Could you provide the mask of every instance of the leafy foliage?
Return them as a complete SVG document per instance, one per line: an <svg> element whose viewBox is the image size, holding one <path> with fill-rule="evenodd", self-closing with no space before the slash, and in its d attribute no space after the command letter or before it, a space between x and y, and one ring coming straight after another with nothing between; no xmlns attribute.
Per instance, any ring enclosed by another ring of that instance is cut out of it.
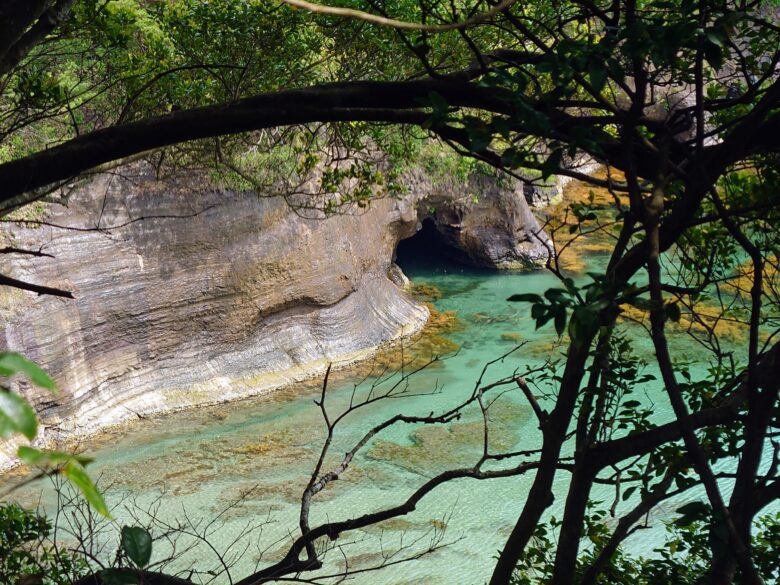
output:
<svg viewBox="0 0 780 585"><path fill-rule="evenodd" d="M4 583L22 583L25 577L36 577L41 585L69 585L77 578L87 574L88 570L87 564L83 558L68 551L56 547L48 540L53 526L49 520L33 512L28 511L15 504L1 504L0 509L0 580Z"/></svg>
<svg viewBox="0 0 780 585"><path fill-rule="evenodd" d="M53 473L61 474L80 490L86 499L101 514L108 517L110 514L103 498L92 479L88 475L84 467L91 459L58 451L42 450L22 444L17 450L17 455L22 462L35 467L51 469ZM21 434L31 441L36 437L38 429L38 421L34 410L24 397L0 385L0 438L9 438L16 434ZM19 374L27 375L32 382L52 392L56 392L54 381L35 363L16 353L0 352L0 376L9 377Z"/></svg>
<svg viewBox="0 0 780 585"><path fill-rule="evenodd" d="M128 558L139 568L143 568L149 563L152 552L152 539L149 533L146 529L139 527L124 526L121 531L121 546Z"/></svg>
<svg viewBox="0 0 780 585"><path fill-rule="evenodd" d="M596 583L604 585L653 585L661 583L680 585L701 585L706 582L706 576L712 562L712 553L710 542L713 537L707 523L698 520L707 507L700 503L690 503L677 511L683 515L676 521L666 525L666 538L662 544L653 549L652 556L645 557L632 554L620 548L613 553ZM523 555L510 585L545 585L550 583L554 561L555 544L552 539L554 529L560 526L560 521L551 517L549 524L537 526L531 543ZM780 578L780 565L777 560L776 549L780 535L780 514L762 516L757 522L758 527L754 551L756 562L767 582L773 582ZM577 579L581 578L584 572L601 552L608 541L611 533L605 511L593 511L586 519L582 536L587 548L577 562ZM744 583L738 576L734 583Z"/></svg>

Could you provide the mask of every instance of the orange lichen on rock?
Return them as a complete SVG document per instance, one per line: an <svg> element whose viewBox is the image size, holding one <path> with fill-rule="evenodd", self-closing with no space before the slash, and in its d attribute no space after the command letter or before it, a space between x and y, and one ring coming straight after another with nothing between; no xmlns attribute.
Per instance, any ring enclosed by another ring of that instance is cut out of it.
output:
<svg viewBox="0 0 780 585"><path fill-rule="evenodd" d="M748 330L748 323L724 313L722 309L702 303L698 303L691 308L683 308L678 322L668 321L667 326L672 331L678 333L687 331L699 335L711 335L732 341L741 341L747 338ZM649 313L632 305L622 305L619 320L624 321L633 321L649 327Z"/></svg>
<svg viewBox="0 0 780 585"><path fill-rule="evenodd" d="M614 236L608 228L597 229L599 225L609 223L620 207L628 206L628 201L623 194L575 180L568 183L564 188L561 200L547 207L541 214L547 231L554 240L559 268L569 272L583 272L587 266L584 256L592 254L605 254L612 251L614 244ZM572 205L583 205L596 214L597 220L585 220L581 224L571 209ZM604 169L593 175L597 179L606 179L607 175ZM622 175L612 172L611 179L617 181L624 180Z"/></svg>
<svg viewBox="0 0 780 585"><path fill-rule="evenodd" d="M441 290L436 286L425 283L412 283L410 290L411 294L416 298L423 301L434 301L439 300L443 297Z"/></svg>
<svg viewBox="0 0 780 585"><path fill-rule="evenodd" d="M740 265L737 269L737 277L727 280L724 284L724 288L726 292L739 296L749 298L754 280L754 270L752 262L748 261ZM772 255L766 258L764 262L762 289L765 294L772 294L780 288L780 271L778 271L778 260L776 256Z"/></svg>
<svg viewBox="0 0 780 585"><path fill-rule="evenodd" d="M425 365L437 356L441 357L454 353L461 347L447 335L463 330L463 324L458 317L456 311L438 311L432 304L427 303L430 314L429 320L418 335L409 340L389 347L377 353L373 358L348 369L344 372L352 376L364 377L374 375L385 370L396 370L402 367L418 368ZM428 367L436 367L439 362L434 362Z"/></svg>

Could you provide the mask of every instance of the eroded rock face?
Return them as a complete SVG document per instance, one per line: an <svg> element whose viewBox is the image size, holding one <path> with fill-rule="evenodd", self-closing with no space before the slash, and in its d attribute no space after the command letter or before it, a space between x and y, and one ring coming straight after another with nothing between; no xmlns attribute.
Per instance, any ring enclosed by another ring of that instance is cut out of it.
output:
<svg viewBox="0 0 780 585"><path fill-rule="evenodd" d="M546 261L552 247L548 237L532 213L525 196L522 184L517 181L486 176L472 176L466 184L449 183L444 185L430 186L418 204L419 219L432 221L441 239L453 252L453 256L462 262L482 267L505 269L522 269L538 267Z"/></svg>
<svg viewBox="0 0 780 585"><path fill-rule="evenodd" d="M323 372L328 363L347 363L367 357L384 343L420 330L429 311L403 291L409 282L392 260L398 242L415 234L423 219L432 217L441 236L475 265L502 267L524 267L546 258L545 237L528 207L521 188L486 177L473 178L466 184L435 185L421 175L409 179L410 194L401 199L379 199L364 212L311 220L294 213L281 199L215 189L197 177L157 182L145 168L133 168L113 176L101 176L72 196L68 206L50 205L41 220L74 229L13 225L1 233L5 245L42 249L55 258L0 257L0 272L20 279L73 291L75 300L36 295L0 286L0 349L18 351L43 366L55 379L61 392L55 397L16 381L17 387L34 401L44 426L44 440L90 433L129 418L262 393Z"/></svg>
<svg viewBox="0 0 780 585"><path fill-rule="evenodd" d="M76 231L47 227L6 229L4 238L19 247L43 247L53 258L2 258L1 271L17 278L72 290L76 300L36 296L17 290L0 287L0 348L23 353L52 373L61 391L56 398L25 387L21 389L34 399L48 436L89 432L130 417L260 393L323 371L329 362L349 362L366 356L387 341L417 331L426 321L429 312L387 277L397 241L414 233L417 221L414 207L404 201L380 200L360 216L335 216L325 219L302 219L279 200L209 189L193 189L192 181L160 184L143 175L124 179L105 176L72 197L69 207L54 206L46 220L63 226L126 226L108 231Z"/></svg>

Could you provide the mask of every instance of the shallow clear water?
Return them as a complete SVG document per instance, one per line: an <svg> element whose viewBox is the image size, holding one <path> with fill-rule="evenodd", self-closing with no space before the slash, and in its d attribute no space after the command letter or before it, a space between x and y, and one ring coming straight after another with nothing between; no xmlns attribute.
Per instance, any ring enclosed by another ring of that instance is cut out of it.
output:
<svg viewBox="0 0 780 585"><path fill-rule="evenodd" d="M296 529L300 495L317 457L324 435L322 416L313 400L319 396L318 382L257 399L193 410L138 423L102 438L88 450L96 459L90 473L100 478L119 523L129 522L132 515L146 521L144 510L152 507L164 522L185 518L220 519L206 529L210 543L224 552L249 523L264 525L229 550L233 579L241 578L260 565L279 558ZM550 326L536 333L527 305L509 303L505 299L514 292L541 292L558 283L548 272L518 273L479 272L439 261L406 260L403 267L414 282L435 285L443 296L434 302L439 311L456 311L462 328L447 335L461 347L459 353L411 378L408 397L380 402L350 416L337 431L327 468L335 466L342 455L369 426L397 413L422 414L444 410L468 395L484 364L524 341L529 343L487 371L486 382L538 365L561 351ZM399 585L407 583L485 583L496 555L516 519L533 476L478 481L466 479L446 483L423 499L414 513L372 528L343 535L337 543L350 558L350 568L370 566L383 562L389 563L435 544L447 544L421 559L358 575L355 582L373 585ZM398 424L379 435L356 459L347 473L314 499L311 523L344 519L401 502L436 471L473 464L480 453L481 419L473 408L460 421L425 429ZM538 446L539 434L529 408L514 387L491 408L492 449L526 449ZM332 384L328 399L331 416L345 408L357 379L340 374ZM219 569L221 563L208 547L201 546L177 558L179 568L194 563L202 571ZM40 497L47 508L53 508L51 490L37 488L16 494L29 503ZM658 538L645 531L633 540L633 548L648 555ZM340 549L326 555L327 568L336 573L345 567ZM656 402L655 417L670 419L665 401L649 394L639 398ZM680 342L676 356L696 359L696 347ZM560 472L556 491L562 496L568 477ZM612 489L593 493L596 499L610 500ZM549 512L560 516L561 496ZM154 550L158 561L165 555L163 544ZM358 398L368 392L366 383L357 392Z"/></svg>

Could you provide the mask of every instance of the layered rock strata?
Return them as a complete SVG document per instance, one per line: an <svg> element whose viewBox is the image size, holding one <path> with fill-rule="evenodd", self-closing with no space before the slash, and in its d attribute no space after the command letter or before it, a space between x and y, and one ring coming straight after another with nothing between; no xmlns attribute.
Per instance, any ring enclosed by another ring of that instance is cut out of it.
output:
<svg viewBox="0 0 780 585"><path fill-rule="evenodd" d="M104 176L71 197L69 207L53 206L44 219L47 223L80 228L5 226L3 238L17 247L42 248L54 258L3 257L0 270L17 278L71 290L76 300L42 296L4 287L0 288L0 349L21 352L53 374L61 393L54 397L24 386L20 389L34 400L48 438L89 432L128 418L261 393L321 372L330 362L343 363L366 357L384 343L422 328L429 312L388 278L393 250L400 239L415 233L415 209L404 201L380 200L359 217L338 215L324 219L302 219L278 199L264 199L253 194L194 188L191 181L158 183L145 176L123 178Z"/></svg>
<svg viewBox="0 0 780 585"><path fill-rule="evenodd" d="M214 188L201 176L157 182L147 167L134 167L112 175L102 175L70 196L67 207L52 204L28 217L39 224L5 224L2 234L3 245L42 250L53 257L0 256L0 272L19 279L73 291L76 300L42 296L0 286L0 350L18 351L43 366L55 379L61 392L55 397L15 381L16 386L35 403L48 441L90 433L125 419L259 394L322 373L329 363L346 364L367 357L382 345L420 330L429 311L403 291L408 281L392 260L398 241L413 235L426 218L434 220L441 237L470 263L498 267L526 267L546 258L545 236L530 211L520 185L476 176L464 183L433 184L420 174L408 178L409 196L375 200L368 210L312 219L292 211L283 200Z"/></svg>
<svg viewBox="0 0 780 585"><path fill-rule="evenodd" d="M528 187L517 181L504 177L473 175L461 185L452 180L440 185L427 185L421 180L417 192L423 194L418 203L418 216L421 221L429 221L434 225L441 242L447 246L456 260L479 267L503 269L527 269L544 265L553 248L551 242L529 207L526 192Z"/></svg>

